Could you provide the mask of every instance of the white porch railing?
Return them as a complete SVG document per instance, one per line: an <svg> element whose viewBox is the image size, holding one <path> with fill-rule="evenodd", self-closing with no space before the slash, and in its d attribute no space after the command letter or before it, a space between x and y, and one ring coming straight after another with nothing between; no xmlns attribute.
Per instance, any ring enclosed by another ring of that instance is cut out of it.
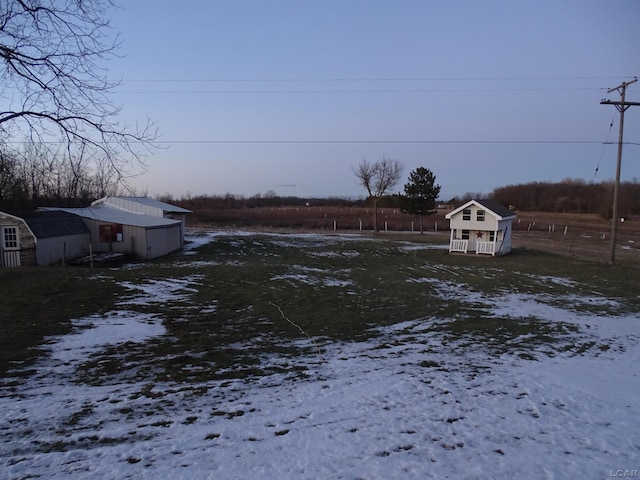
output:
<svg viewBox="0 0 640 480"><path fill-rule="evenodd" d="M20 250L2 250L2 256L1 260L0 265L6 267L16 267L21 266L20 257Z"/></svg>
<svg viewBox="0 0 640 480"><path fill-rule="evenodd" d="M450 243L450 247L449 251L452 252L458 252L467 253L468 247L468 240L452 239Z"/></svg>
<svg viewBox="0 0 640 480"><path fill-rule="evenodd" d="M476 254L486 254L495 255L495 246L496 246L495 242L488 241L477 241L476 244Z"/></svg>

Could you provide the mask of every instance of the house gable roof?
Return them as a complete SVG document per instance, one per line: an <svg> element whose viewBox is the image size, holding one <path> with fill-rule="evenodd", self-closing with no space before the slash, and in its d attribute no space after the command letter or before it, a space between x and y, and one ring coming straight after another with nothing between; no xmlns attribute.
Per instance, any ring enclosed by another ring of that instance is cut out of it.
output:
<svg viewBox="0 0 640 480"><path fill-rule="evenodd" d="M473 199L464 204L445 215L445 219L451 219L453 216L472 205L475 205L480 208L490 211L500 220L515 218L516 214L493 199L481 199L477 200Z"/></svg>
<svg viewBox="0 0 640 480"><path fill-rule="evenodd" d="M67 236L89 234L89 230L82 220L78 216L62 211L30 211L26 212L16 212L11 215L23 220L36 238L41 239Z"/></svg>

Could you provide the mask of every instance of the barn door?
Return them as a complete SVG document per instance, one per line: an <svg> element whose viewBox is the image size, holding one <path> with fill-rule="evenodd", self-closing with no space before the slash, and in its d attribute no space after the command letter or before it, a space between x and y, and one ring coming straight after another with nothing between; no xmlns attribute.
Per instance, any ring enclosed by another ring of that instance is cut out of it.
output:
<svg viewBox="0 0 640 480"><path fill-rule="evenodd" d="M18 228L15 226L5 226L1 228L1 239L0 239L2 250L2 266L9 267L15 267L20 266L20 253L18 239Z"/></svg>

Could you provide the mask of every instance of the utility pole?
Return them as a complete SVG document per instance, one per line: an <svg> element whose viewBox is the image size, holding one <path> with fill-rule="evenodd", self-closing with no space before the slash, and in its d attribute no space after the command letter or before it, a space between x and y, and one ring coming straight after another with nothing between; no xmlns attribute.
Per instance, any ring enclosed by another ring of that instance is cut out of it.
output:
<svg viewBox="0 0 640 480"><path fill-rule="evenodd" d="M616 172L616 176L614 186L611 237L609 264L613 265L615 262L615 253L617 240L619 192L621 168L623 140L624 118L624 113L629 106L640 106L640 102L625 102L626 87L638 81L638 77L634 77L634 79L628 82L622 82L619 86L609 89L606 93L611 93L615 91L619 92L622 100L618 101L602 100L600 104L615 105L620 113L620 120Z"/></svg>

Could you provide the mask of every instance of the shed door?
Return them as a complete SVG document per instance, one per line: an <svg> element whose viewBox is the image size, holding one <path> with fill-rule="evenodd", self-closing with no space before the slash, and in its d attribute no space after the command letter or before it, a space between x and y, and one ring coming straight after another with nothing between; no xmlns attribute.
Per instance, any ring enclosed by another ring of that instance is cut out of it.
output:
<svg viewBox="0 0 640 480"><path fill-rule="evenodd" d="M2 239L1 237L2 255L2 266L11 267L15 267L20 266L20 258L18 228L15 226L5 226L1 228Z"/></svg>

